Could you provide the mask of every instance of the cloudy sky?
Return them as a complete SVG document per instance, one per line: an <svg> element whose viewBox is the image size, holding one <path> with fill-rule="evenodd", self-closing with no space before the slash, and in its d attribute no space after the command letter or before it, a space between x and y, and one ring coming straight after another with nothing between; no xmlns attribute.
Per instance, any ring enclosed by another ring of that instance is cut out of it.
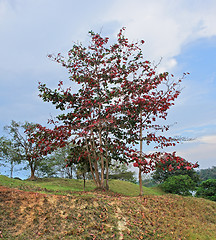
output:
<svg viewBox="0 0 216 240"><path fill-rule="evenodd" d="M120 28L126 26L126 36L132 41L144 39L145 43L143 50L146 59L157 62L163 57L159 70L173 73L176 77L181 76L183 72L190 72L189 76L185 79L182 85L183 89L182 93L169 113L167 123L177 122L170 131L170 135L178 135L195 138L194 141L185 143L173 148L168 149L168 151L176 150L177 154L193 162L199 161L200 168L206 168L216 165L216 23L216 0L150 0L108 0L93 0L89 1L85 0L0 0L0 121L0 135L4 135L3 126L10 124L10 120L38 122L45 125L49 117L57 115L52 104L42 102L38 95L38 81L46 83L51 88L55 88L59 80L67 80L68 76L65 69L48 59L47 55L51 53L66 53L72 46L74 42L88 43L88 31L101 32L102 36L107 36L114 40Z"/></svg>

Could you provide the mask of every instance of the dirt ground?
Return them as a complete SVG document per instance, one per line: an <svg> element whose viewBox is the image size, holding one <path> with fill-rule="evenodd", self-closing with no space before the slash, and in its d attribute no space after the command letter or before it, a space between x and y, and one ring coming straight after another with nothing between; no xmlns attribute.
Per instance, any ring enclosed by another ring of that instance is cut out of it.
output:
<svg viewBox="0 0 216 240"><path fill-rule="evenodd" d="M11 188L0 186L0 239L53 239L84 239L89 236L93 236L102 228L107 228L106 232L110 235L112 231L112 228L109 224L117 225L113 217L108 217L107 209L104 209L104 196L99 193L92 197L87 197L83 196L79 197L75 196L68 196L38 193L34 192L29 192ZM78 237L83 235L83 238ZM88 239L95 239L92 237ZM74 236L73 238L69 237Z"/></svg>
<svg viewBox="0 0 216 240"><path fill-rule="evenodd" d="M216 207L215 202L189 197L185 197L172 195L136 197L127 197L114 194L110 195L95 191L86 193L78 192L73 195L62 195L46 194L21 190L0 186L0 239L19 240L31 240L35 239L46 240L68 239L79 240L83 239L87 240L114 239L112 240L127 239L162 239L198 239L202 240L206 239L215 239L215 229L216 224L215 219L215 213Z"/></svg>

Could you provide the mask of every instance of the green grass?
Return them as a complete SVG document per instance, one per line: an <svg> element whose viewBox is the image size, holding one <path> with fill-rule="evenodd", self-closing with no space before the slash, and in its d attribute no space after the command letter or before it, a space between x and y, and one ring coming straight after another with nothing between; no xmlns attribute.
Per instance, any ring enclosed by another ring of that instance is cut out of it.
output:
<svg viewBox="0 0 216 240"><path fill-rule="evenodd" d="M0 185L5 186L18 188L22 190L31 190L41 192L51 193L58 194L71 194L83 191L83 180L72 179L54 178L48 178L38 179L35 181L23 180L11 179L5 176L0 175ZM139 186L136 184L130 182L117 180L110 180L109 183L110 191L127 196L139 196ZM160 189L143 187L144 195L160 195L164 193ZM85 191L93 191L96 187L93 181L90 180L86 181L86 186Z"/></svg>
<svg viewBox="0 0 216 240"><path fill-rule="evenodd" d="M131 183L131 182L124 181L118 180L110 180L109 183L110 190L114 192L122 194L126 196L138 196L139 194L139 185ZM160 190L156 188L151 188L143 187L143 191L144 195L160 195L164 193Z"/></svg>
<svg viewBox="0 0 216 240"><path fill-rule="evenodd" d="M139 186L131 183L117 180L112 180L108 182L111 190L106 192L94 191L95 186L92 181L87 181L87 187L88 192L83 193L83 182L80 180L60 179L56 178L46 179L39 179L36 181L22 181L8 178L4 176L0 176L0 185L11 187L6 189L1 188L0 197L0 238L9 240L14 239L40 239L44 240L70 239L80 240L119 239L132 240L130 239L169 240L175 239L182 240L216 240L216 203L212 201L200 198L177 196L179 195L165 194L156 188L143 188L144 193L144 197L138 197L139 191ZM22 189L26 191L19 191L13 188ZM52 194L41 194L36 192L50 193Z"/></svg>
<svg viewBox="0 0 216 240"><path fill-rule="evenodd" d="M83 189L83 180L72 179L54 178L43 178L45 179L40 179L33 181L32 185L37 186L42 188L46 188L48 190L63 192L72 191L82 191ZM90 191L96 188L93 182L91 181L87 181L86 184L86 191ZM25 180L25 182L30 182L27 180Z"/></svg>

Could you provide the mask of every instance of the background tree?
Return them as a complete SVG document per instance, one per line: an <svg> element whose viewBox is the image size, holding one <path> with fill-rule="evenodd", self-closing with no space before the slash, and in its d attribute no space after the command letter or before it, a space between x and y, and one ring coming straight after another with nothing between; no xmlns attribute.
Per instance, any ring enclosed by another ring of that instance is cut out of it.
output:
<svg viewBox="0 0 216 240"><path fill-rule="evenodd" d="M128 164L116 162L115 161L111 161L111 163L109 167L110 172L109 173L109 179L120 179L118 180L128 181L133 183L137 183L137 180L135 176L135 172L129 170L129 169L127 165Z"/></svg>
<svg viewBox="0 0 216 240"><path fill-rule="evenodd" d="M55 157L52 155L44 157L41 161L40 161L36 170L35 173L39 178L45 178L60 177L60 176L56 170L57 164L58 163L54 161L56 160Z"/></svg>
<svg viewBox="0 0 216 240"><path fill-rule="evenodd" d="M178 156L177 157L178 159L174 161L173 162L173 158L172 158L166 154L165 154L161 157L160 161L157 162L156 166L156 170L152 173L152 177L155 182L158 183L162 183L171 176L186 175L188 175L197 185L199 181L200 181L199 176L195 170L193 169L199 166L197 165L199 164L193 164Z"/></svg>
<svg viewBox="0 0 216 240"><path fill-rule="evenodd" d="M90 164L88 160L87 154L86 154L82 145L78 146L79 145L74 145L70 147L69 154L67 157L66 162L67 162L66 167L68 168L72 168L70 167L75 166L76 168L76 175L77 179L83 179L83 191L85 191L86 179L91 179L89 175L89 174L91 171Z"/></svg>
<svg viewBox="0 0 216 240"><path fill-rule="evenodd" d="M76 165L75 163L71 163L70 166L68 166L66 167L67 162L66 162L70 154L71 144L67 144L65 147L59 148L54 151L48 156L41 161L38 167L37 174L42 176L43 177L59 177L73 179L71 178L75 177L76 171Z"/></svg>
<svg viewBox="0 0 216 240"><path fill-rule="evenodd" d="M206 169L201 169L196 172L199 174L200 178L202 181L210 179L216 179L216 166L213 166L213 167Z"/></svg>
<svg viewBox="0 0 216 240"><path fill-rule="evenodd" d="M27 160L31 169L31 175L30 179L34 179L35 177L35 171L40 163L43 159L45 155L46 156L50 154L54 151L59 148L65 147L68 143L69 137L70 139L71 132L70 128L63 126L56 126L52 129L47 128L42 126L39 124L31 124L26 128L25 132L28 142L29 143L28 148L25 149L25 156L27 156Z"/></svg>
<svg viewBox="0 0 216 240"><path fill-rule="evenodd" d="M192 195L192 193L191 192L195 190L195 182L187 175L178 175L176 176L175 175L168 177L161 185L162 190L168 193L177 194L187 196Z"/></svg>
<svg viewBox="0 0 216 240"><path fill-rule="evenodd" d="M27 122L23 123L17 122L13 120L12 120L10 125L5 126L4 128L8 134L9 136L8 141L9 145L7 146L12 146L10 147L16 149L16 153L20 161L24 161L24 163L27 159L27 152L29 148L30 150L30 146L28 142L27 137L25 134L25 130L31 125L34 125L32 124ZM13 152L10 151L10 153L12 153L12 160L13 158Z"/></svg>
<svg viewBox="0 0 216 240"><path fill-rule="evenodd" d="M201 197L214 201L216 201L216 179L209 179L207 180L202 182L198 188L195 196L197 197Z"/></svg>
<svg viewBox="0 0 216 240"><path fill-rule="evenodd" d="M142 176L142 185L146 187L152 187L156 185L157 185L153 179L152 176L152 172L151 174L147 174Z"/></svg>
<svg viewBox="0 0 216 240"><path fill-rule="evenodd" d="M21 161L27 162L29 167L30 167L31 173L30 179L32 180L36 179L35 172L40 162L43 160L44 156L46 156L56 149L58 147L64 147L66 143L65 142L69 135L68 129L64 127L56 127L52 130L45 127L43 127L39 124L35 124L26 122L24 123L19 123L12 120L11 125L5 126L5 130L6 129L11 138L11 142L17 147Z"/></svg>
<svg viewBox="0 0 216 240"><path fill-rule="evenodd" d="M14 165L17 164L19 164L21 161L21 157L19 149L19 146L15 143L5 137L0 137L0 160L10 164L10 176L12 179L13 175Z"/></svg>

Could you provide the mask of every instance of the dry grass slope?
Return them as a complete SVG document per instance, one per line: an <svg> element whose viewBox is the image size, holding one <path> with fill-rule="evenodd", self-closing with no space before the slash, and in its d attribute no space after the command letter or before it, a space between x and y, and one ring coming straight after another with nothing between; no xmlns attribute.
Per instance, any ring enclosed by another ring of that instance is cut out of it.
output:
<svg viewBox="0 0 216 240"><path fill-rule="evenodd" d="M207 239L211 240L216 239L216 203L207 200L188 197L183 197L175 195L147 195L140 197L125 196L121 194L91 191L86 193L78 192L74 195L68 193L63 195L45 194L34 192L24 191L17 189L0 186L0 231L3 239L30 239L78 239L135 239L198 239L203 240Z"/></svg>

